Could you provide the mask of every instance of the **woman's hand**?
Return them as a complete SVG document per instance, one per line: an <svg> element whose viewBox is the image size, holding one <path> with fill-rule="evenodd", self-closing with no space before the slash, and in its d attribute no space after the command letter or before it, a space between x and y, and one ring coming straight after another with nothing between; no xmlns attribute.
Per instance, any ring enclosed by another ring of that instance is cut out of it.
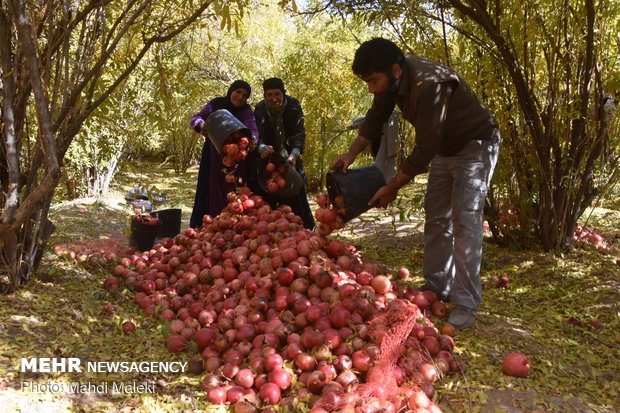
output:
<svg viewBox="0 0 620 413"><path fill-rule="evenodd" d="M206 123L203 119L200 123L200 133L205 136L207 136L207 132Z"/></svg>

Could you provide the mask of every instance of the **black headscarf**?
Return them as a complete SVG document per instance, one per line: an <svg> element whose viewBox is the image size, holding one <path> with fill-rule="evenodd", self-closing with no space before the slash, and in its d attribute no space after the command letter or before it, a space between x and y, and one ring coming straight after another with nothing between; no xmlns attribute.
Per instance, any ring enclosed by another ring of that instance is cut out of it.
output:
<svg viewBox="0 0 620 413"><path fill-rule="evenodd" d="M231 99L230 98L233 92L238 89L244 89L248 92L248 96L252 95L251 94L251 89L250 85L246 82L242 80L235 80L230 86L227 93L227 98Z"/></svg>
<svg viewBox="0 0 620 413"><path fill-rule="evenodd" d="M238 89L244 89L248 91L248 95L252 94L250 85L246 82L242 80L235 80L230 86L225 97L218 97L211 100L211 105L213 106L213 110L225 109L235 116L242 111L245 110L248 105L247 103L241 107L237 107L233 105L230 99L233 92Z"/></svg>

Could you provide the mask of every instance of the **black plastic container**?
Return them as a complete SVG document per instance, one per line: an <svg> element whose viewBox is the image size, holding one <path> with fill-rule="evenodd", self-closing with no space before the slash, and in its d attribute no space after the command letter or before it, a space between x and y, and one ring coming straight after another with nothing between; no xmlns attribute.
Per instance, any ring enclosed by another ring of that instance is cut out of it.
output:
<svg viewBox="0 0 620 413"><path fill-rule="evenodd" d="M131 226L130 243L135 246L141 251L150 250L154 244L156 238L159 232L160 224L150 225L131 218Z"/></svg>
<svg viewBox="0 0 620 413"><path fill-rule="evenodd" d="M159 218L160 222L159 229L157 236L159 238L169 237L173 237L180 233L182 214L182 209L165 209L163 210L152 211L149 215Z"/></svg>
<svg viewBox="0 0 620 413"><path fill-rule="evenodd" d="M347 222L365 212L372 207L367 204L375 194L379 188L386 185L385 177L381 171L376 165L372 165L358 168L349 169L346 174L338 171L329 172L326 177L326 184L330 200L333 206L336 197L342 195L344 202L345 214L344 221Z"/></svg>
<svg viewBox="0 0 620 413"><path fill-rule="evenodd" d="M299 173L284 157L277 153L274 153L265 158L259 158L257 165L257 170L258 182L260 186L266 193L270 193L265 185L265 181L271 176L271 173L265 170L265 166L270 162L274 163L278 167L281 165L286 165L285 186L272 194L286 198L291 198L298 194L302 188L303 182L301 175Z"/></svg>
<svg viewBox="0 0 620 413"><path fill-rule="evenodd" d="M206 125L207 135L219 153L226 139L234 132L240 130L244 136L251 138L251 131L239 120L226 109L221 109L213 112L206 119Z"/></svg>

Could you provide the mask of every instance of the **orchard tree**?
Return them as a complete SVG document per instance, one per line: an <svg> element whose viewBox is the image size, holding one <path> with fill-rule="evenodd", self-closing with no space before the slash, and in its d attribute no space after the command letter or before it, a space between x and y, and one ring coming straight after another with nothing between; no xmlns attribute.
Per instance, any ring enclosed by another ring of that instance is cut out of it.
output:
<svg viewBox="0 0 620 413"><path fill-rule="evenodd" d="M344 27L337 21L330 21L323 17L315 16L299 21L297 34L289 41L287 54L275 74L286 80L287 92L300 100L304 113L306 133L306 141L304 153L304 164L308 179L308 190L322 190L330 160L345 150L354 135L341 133L353 118L364 114L371 100L362 82L353 75L350 66L357 43L353 35L343 36Z"/></svg>
<svg viewBox="0 0 620 413"><path fill-rule="evenodd" d="M176 173L185 172L200 155L201 142L204 138L189 128L189 111L196 101L200 101L203 91L188 75L192 69L190 62L187 58L185 47L186 40L181 36L171 42L161 45L154 50L144 69L145 76L152 84L148 90L152 91L151 106L149 113L144 113L149 125L148 130L161 135L161 144L157 152L163 153L165 158L170 160Z"/></svg>
<svg viewBox="0 0 620 413"><path fill-rule="evenodd" d="M47 218L52 197L60 179L64 156L74 138L91 115L130 75L153 46L171 40L194 22L210 13L221 17L223 25L233 25L234 10L242 10L246 2L177 0L162 2L150 0L125 1L97 0L78 2L66 0L47 0L32 3L15 0L3 0L0 12L0 59L2 79L2 150L0 154L0 179L3 188L2 201L4 205L0 217L0 250L2 261L3 290L13 290L18 284L26 282L39 264L43 248L54 228Z"/></svg>
<svg viewBox="0 0 620 413"><path fill-rule="evenodd" d="M123 82L121 86L87 118L66 152L62 180L66 188L66 195L70 199L105 195L116 173L121 170L126 163L137 157L133 155L143 151L157 151L161 142L161 134L159 128L153 127L149 116L154 110L152 96L142 84L144 79L134 75Z"/></svg>
<svg viewBox="0 0 620 413"><path fill-rule="evenodd" d="M504 140L498 168L489 197L489 219L497 239L518 241L525 245L536 239L547 249L570 247L578 220L585 211L617 184L620 177L619 158L619 122L614 116L616 99L620 89L620 54L616 28L620 17L620 3L609 0L584 0L572 1L524 0L509 2L470 0L416 1L384 0L373 2L335 0L318 4L329 10L350 15L359 22L380 23L406 51L440 61L454 68L466 78L499 120Z"/></svg>

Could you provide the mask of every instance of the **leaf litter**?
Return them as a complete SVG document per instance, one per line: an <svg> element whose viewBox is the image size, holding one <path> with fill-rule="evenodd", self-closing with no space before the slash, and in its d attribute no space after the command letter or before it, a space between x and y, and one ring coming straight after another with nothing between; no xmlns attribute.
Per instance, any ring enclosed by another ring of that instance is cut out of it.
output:
<svg viewBox="0 0 620 413"><path fill-rule="evenodd" d="M210 408L199 388L199 377L181 374L91 373L19 373L20 357L77 357L84 361L186 361L186 356L169 354L162 342L168 326L156 319L147 317L138 309L128 291L109 293L101 288L101 283L110 273L113 263L85 261L81 263L53 251L54 246L90 250L98 248L121 256L127 244L128 218L132 210L124 204L123 194L140 178L126 173L105 199L56 203L50 216L57 226L39 273L28 285L9 296L0 296L0 403L6 411L93 411L120 412L153 411L167 412L204 410ZM620 267L617 263L620 257L591 248L580 248L569 254L503 248L485 241L482 272L483 282L488 282L493 275L510 277L511 285L509 289L493 288L486 290L475 328L458 333L456 352L467 362L465 374L443 378L433 398L445 412L477 411L482 412L614 412L620 410ZM347 226L336 236L360 248L363 255L394 273L402 266L409 268L413 277L405 283L420 284L423 255L422 217L419 212L410 214L410 221L400 224L381 211L371 210L357 223ZM155 394L59 394L22 392L19 385L23 381L51 381L100 383L141 381L152 382L156 387ZM196 173L176 174L161 170L150 178L160 189L169 192L175 207L182 207L186 227L192 204ZM505 376L500 369L503 356L510 352L522 352L529 357L533 369L526 380ZM620 211L604 210L595 222L602 233L617 233ZM119 326L129 319L139 326L133 333L123 334ZM584 321L584 328L566 323L570 316ZM589 321L598 321L605 327L601 330L588 328ZM103 307L109 304L117 306L113 313L104 312ZM615 236L613 244L620 247L620 240Z"/></svg>

